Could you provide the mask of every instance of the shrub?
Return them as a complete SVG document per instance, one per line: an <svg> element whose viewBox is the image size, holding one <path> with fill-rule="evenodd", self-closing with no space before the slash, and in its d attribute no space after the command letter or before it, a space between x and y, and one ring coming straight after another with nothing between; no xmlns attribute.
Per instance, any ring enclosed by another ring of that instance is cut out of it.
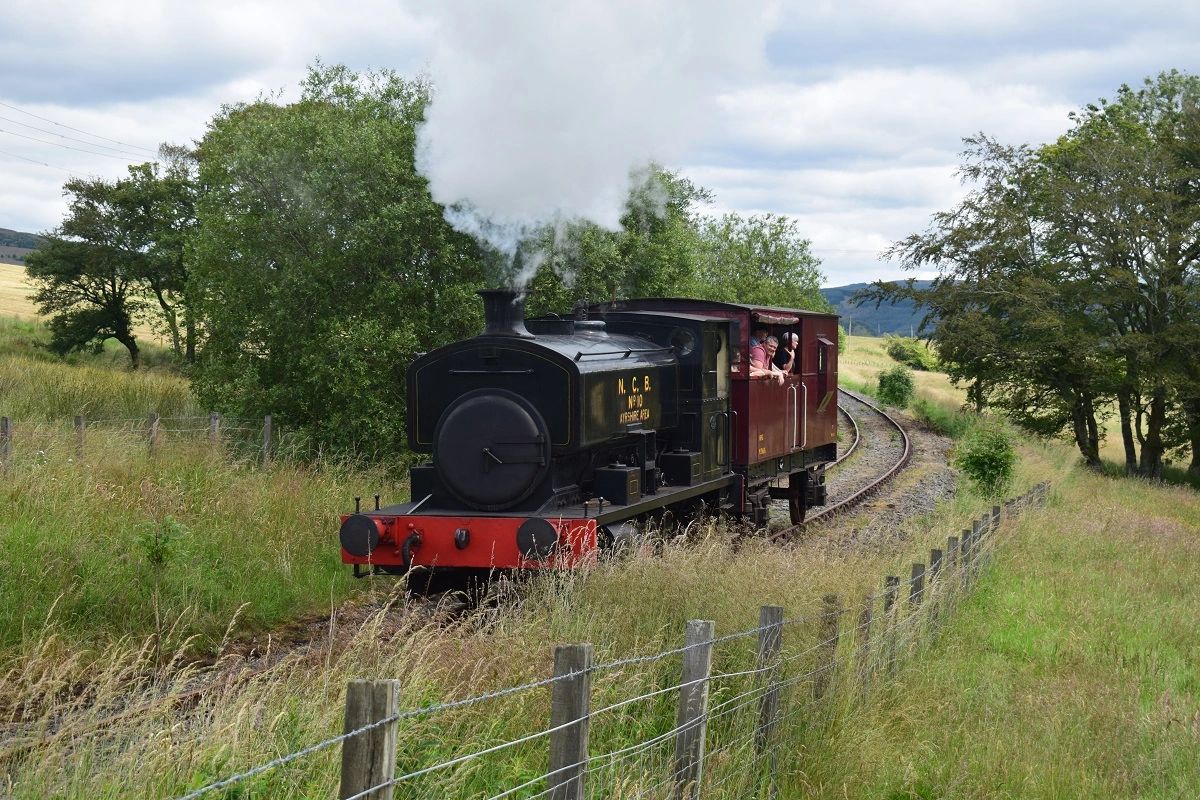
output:
<svg viewBox="0 0 1200 800"><path fill-rule="evenodd" d="M849 333L845 327L838 325L838 353L841 354L846 351Z"/></svg>
<svg viewBox="0 0 1200 800"><path fill-rule="evenodd" d="M1005 431L992 425L980 424L971 429L957 446L953 464L970 479L976 491L984 497L993 498L999 497L1011 483L1017 459L1011 439Z"/></svg>
<svg viewBox="0 0 1200 800"><path fill-rule="evenodd" d="M906 408L912 400L914 385L911 369L901 364L879 374L877 395L880 400L887 404L900 408Z"/></svg>
<svg viewBox="0 0 1200 800"><path fill-rule="evenodd" d="M927 371L937 369L938 365L937 359L927 346L916 339L896 336L887 336L886 353L894 360L920 371Z"/></svg>

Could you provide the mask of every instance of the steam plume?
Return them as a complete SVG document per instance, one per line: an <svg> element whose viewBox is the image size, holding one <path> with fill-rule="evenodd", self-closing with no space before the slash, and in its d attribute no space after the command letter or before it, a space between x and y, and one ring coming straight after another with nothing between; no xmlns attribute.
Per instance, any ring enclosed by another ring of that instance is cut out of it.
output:
<svg viewBox="0 0 1200 800"><path fill-rule="evenodd" d="M585 220L616 230L635 176L652 161L671 164L715 128L717 94L760 65L765 37L775 16L767 0L592 0L436 0L417 6L435 24L435 44L430 63L434 97L418 135L418 164L452 225L512 257L527 234L543 225Z"/></svg>

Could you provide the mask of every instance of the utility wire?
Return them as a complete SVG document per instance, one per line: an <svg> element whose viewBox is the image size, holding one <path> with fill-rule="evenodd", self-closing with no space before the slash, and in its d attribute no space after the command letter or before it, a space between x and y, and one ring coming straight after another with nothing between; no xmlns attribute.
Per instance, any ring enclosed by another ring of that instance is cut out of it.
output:
<svg viewBox="0 0 1200 800"><path fill-rule="evenodd" d="M94 155L112 158L118 160L128 163L133 160L132 158L75 147L68 145L31 136L0 128L0 133L5 133L9 135L53 146Z"/></svg>
<svg viewBox="0 0 1200 800"><path fill-rule="evenodd" d="M94 147L137 158L144 158L143 155L119 148L101 144L59 133L55 131L28 124L9 117L0 116L0 120L14 124L42 133Z"/></svg>
<svg viewBox="0 0 1200 800"><path fill-rule="evenodd" d="M44 162L33 159L11 152L0 150L0 155L4 155L31 163L37 165L62 171L72 175L76 173L71 170Z"/></svg>
<svg viewBox="0 0 1200 800"><path fill-rule="evenodd" d="M0 101L0 107L4 107L62 128L116 144L135 149L157 154L157 150L140 146L91 133L85 130L79 129L38 115L7 103Z"/></svg>

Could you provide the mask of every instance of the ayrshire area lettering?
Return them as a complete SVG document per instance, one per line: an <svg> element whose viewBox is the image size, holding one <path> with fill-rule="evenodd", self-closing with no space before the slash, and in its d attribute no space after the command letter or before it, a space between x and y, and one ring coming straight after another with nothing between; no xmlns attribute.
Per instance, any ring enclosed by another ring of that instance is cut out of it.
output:
<svg viewBox="0 0 1200 800"><path fill-rule="evenodd" d="M651 417L651 409L647 401L647 397L652 395L654 390L651 380L651 375L644 374L616 378L616 386L618 401L618 423L624 425L633 424L648 421Z"/></svg>

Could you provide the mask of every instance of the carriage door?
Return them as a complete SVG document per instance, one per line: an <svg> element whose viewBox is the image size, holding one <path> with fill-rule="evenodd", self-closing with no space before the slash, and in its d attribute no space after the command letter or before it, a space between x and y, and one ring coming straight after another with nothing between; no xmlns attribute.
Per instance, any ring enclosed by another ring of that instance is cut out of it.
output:
<svg viewBox="0 0 1200 800"><path fill-rule="evenodd" d="M731 440L734 424L729 409L730 379L730 368L727 323L704 325L703 397L702 401L704 468L706 473L715 469L728 470L731 460Z"/></svg>

